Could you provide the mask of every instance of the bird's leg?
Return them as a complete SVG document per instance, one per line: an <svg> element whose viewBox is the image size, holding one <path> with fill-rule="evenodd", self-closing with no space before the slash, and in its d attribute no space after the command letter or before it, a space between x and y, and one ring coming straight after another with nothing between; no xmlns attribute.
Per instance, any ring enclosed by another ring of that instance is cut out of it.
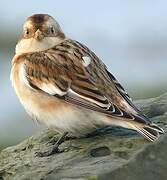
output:
<svg viewBox="0 0 167 180"><path fill-rule="evenodd" d="M69 132L65 132L62 134L63 135L59 137L59 138L53 147L52 152L51 150L51 154L56 154L54 153L60 152L59 148L58 148L60 144L64 142L66 137L68 133Z"/></svg>
<svg viewBox="0 0 167 180"><path fill-rule="evenodd" d="M62 152L62 151L59 150L59 145L64 142L65 138L68 133L69 132L65 132L61 135L63 136L60 136L60 137L54 145L51 151L41 152L36 152L36 156L43 157L49 156L54 154Z"/></svg>

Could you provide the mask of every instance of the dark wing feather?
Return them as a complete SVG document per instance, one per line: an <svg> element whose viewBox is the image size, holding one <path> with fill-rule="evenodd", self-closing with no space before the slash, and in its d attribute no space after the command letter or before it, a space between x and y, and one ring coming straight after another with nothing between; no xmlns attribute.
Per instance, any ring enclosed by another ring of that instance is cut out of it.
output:
<svg viewBox="0 0 167 180"><path fill-rule="evenodd" d="M114 76L106 69L106 71L108 74L111 80L115 85L115 86L122 96L128 101L132 101L132 99L131 98L122 86Z"/></svg>
<svg viewBox="0 0 167 180"><path fill-rule="evenodd" d="M131 98L122 86L114 76L106 69L107 72L111 80L114 84L116 88L120 94L125 100L129 105L130 106L135 110L138 115L139 116L144 118L148 120L149 122L150 120L143 114L142 113L133 103Z"/></svg>

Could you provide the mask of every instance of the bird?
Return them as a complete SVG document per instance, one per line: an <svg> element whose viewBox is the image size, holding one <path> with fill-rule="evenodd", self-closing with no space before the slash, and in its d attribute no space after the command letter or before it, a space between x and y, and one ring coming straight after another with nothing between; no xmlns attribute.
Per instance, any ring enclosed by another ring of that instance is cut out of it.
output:
<svg viewBox="0 0 167 180"><path fill-rule="evenodd" d="M131 129L136 131L150 141L154 141L158 139L160 135L164 133L163 129L154 123L147 117L135 106L127 92L123 87L107 68L106 66L98 56L85 45L75 40L68 38L62 30L58 22L51 16L47 14L33 14L32 16L28 17L23 25L23 31L15 49L15 54L12 60L11 77L12 84L17 95L21 103L30 116L39 122L44 124L49 128L53 129L61 134L60 137L53 147L52 151L40 152L37 154L42 157L51 155L59 152L59 146L67 136L76 138L83 137L99 128L111 125Z"/></svg>

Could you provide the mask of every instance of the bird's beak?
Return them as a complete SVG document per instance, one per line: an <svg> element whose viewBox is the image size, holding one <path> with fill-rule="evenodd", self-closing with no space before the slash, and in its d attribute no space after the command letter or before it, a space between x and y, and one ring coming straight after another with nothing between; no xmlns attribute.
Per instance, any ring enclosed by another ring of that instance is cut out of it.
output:
<svg viewBox="0 0 167 180"><path fill-rule="evenodd" d="M44 34L38 29L35 33L34 38L39 41L40 41L44 38Z"/></svg>

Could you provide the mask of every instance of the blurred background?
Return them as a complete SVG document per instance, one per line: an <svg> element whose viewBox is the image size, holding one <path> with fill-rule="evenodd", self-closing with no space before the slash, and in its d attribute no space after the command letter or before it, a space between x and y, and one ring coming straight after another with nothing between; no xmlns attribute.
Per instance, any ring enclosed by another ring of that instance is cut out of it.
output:
<svg viewBox="0 0 167 180"><path fill-rule="evenodd" d="M75 39L85 44L93 50L105 63L111 71L123 85L134 99L154 97L161 94L167 90L167 85L166 81L167 73L167 1L163 0L156 1L148 0L133 1L129 0L124 1L118 0L117 1L111 0L86 0L82 1L74 0L68 1L64 0L58 1L36 1L32 0L26 1L16 0L10 1L8 0L2 1L0 7L0 67L1 90L0 93L0 149L17 143L29 136L35 131L41 128L34 123L26 113L20 104L11 85L10 78L11 60L14 54L15 46L21 32L23 22L29 16L35 13L47 13L55 17L68 37Z"/></svg>

